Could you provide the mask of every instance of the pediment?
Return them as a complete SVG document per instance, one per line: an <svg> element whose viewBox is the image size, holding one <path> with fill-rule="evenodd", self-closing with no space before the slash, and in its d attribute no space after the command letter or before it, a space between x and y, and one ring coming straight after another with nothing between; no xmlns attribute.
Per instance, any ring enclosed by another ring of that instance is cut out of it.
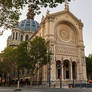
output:
<svg viewBox="0 0 92 92"><path fill-rule="evenodd" d="M83 22L82 24L81 20L78 19L74 14L69 11L63 10L65 11L62 11L50 14L47 16L46 15L46 19L48 17L53 17L64 16L66 14L74 20L78 22L79 24L83 25Z"/></svg>

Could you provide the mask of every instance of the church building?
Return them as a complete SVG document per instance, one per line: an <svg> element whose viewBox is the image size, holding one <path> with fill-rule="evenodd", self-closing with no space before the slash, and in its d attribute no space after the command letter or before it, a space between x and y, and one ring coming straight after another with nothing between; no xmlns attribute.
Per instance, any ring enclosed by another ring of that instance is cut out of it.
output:
<svg viewBox="0 0 92 92"><path fill-rule="evenodd" d="M17 27L12 30L12 34L10 38L9 36L8 42L8 46L15 46L19 45L22 41L32 40L33 39L37 36L39 36L45 39L50 41L50 48L52 53L51 58L50 68L49 70L48 65L45 65L42 70L42 81L47 81L50 79L51 83L53 80L57 86L61 77L63 84L65 84L72 83L74 79L76 83L80 83L80 81L85 82L87 81L86 70L85 54L84 50L83 33L83 23L74 15L69 11L69 5L67 4L65 4L65 9L62 11L50 14L51 13L47 12L46 17L42 18L42 20L40 24L36 21L34 19L34 14L32 10L33 9L29 9L29 11L27 15L27 19L21 21ZM50 74L47 73L50 72Z"/></svg>

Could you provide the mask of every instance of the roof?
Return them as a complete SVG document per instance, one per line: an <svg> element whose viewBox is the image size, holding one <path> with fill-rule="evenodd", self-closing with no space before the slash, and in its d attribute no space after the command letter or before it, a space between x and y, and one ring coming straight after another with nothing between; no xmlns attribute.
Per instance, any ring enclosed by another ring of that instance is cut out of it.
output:
<svg viewBox="0 0 92 92"><path fill-rule="evenodd" d="M40 25L38 22L32 19L24 19L26 20L22 20L18 25L17 28L18 28L22 31L29 31L36 32Z"/></svg>

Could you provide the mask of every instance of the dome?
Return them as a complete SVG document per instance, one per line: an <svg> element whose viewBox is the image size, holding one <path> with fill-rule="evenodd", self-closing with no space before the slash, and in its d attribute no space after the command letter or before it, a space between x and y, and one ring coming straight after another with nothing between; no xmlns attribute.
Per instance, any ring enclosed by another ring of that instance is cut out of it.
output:
<svg viewBox="0 0 92 92"><path fill-rule="evenodd" d="M37 21L35 21L32 19L24 19L26 20L22 20L17 27L18 28L23 31L29 31L36 32L40 25Z"/></svg>

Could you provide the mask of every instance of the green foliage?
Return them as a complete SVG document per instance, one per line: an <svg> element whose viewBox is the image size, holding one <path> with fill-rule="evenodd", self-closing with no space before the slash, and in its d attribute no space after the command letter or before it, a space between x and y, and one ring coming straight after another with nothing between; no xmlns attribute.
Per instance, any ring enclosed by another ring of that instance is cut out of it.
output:
<svg viewBox="0 0 92 92"><path fill-rule="evenodd" d="M40 37L37 37L31 41L30 44L31 48L30 49L30 53L29 51L31 58L30 56L31 60L31 63L32 67L31 65L33 73L37 72L38 70L39 69L44 65L48 63L49 61L50 63L50 57L49 46L49 42L44 40L44 39Z"/></svg>
<svg viewBox="0 0 92 92"><path fill-rule="evenodd" d="M27 46L28 46L28 42L24 41L26 42L22 42L16 49L16 64L18 69L25 69L23 68L29 69L30 67L30 57L28 53Z"/></svg>
<svg viewBox="0 0 92 92"><path fill-rule="evenodd" d="M15 70L21 70L25 68L27 68L27 70L30 66L29 67L30 63L30 58L28 54L27 47L28 42L24 42L22 43L16 48L11 47L7 47L3 52L2 54L1 52L1 58L3 58L3 60L4 61L0 62L1 72L11 72L9 71L13 72Z"/></svg>
<svg viewBox="0 0 92 92"><path fill-rule="evenodd" d="M40 37L36 37L36 38L29 42L29 44L31 47L29 51L28 50L28 42L25 42L27 41L21 43L18 47L14 48L12 47L8 47L3 51L4 52L0 54L0 58L4 59L1 61L0 62L0 73L10 74L16 70L17 71L18 69L18 71L20 70L29 69L33 72L31 73L32 75L35 74L38 70L39 69L43 66L49 63L47 62L50 62L50 54L51 54L49 50L49 42L44 40L44 39Z"/></svg>
<svg viewBox="0 0 92 92"><path fill-rule="evenodd" d="M6 73L13 72L15 68L15 62L14 61L15 57L14 48L10 47L8 47L3 51L4 52L0 54L0 58L2 58L4 60L0 62L0 71Z"/></svg>
<svg viewBox="0 0 92 92"><path fill-rule="evenodd" d="M92 57L86 57L86 64L87 70L87 74L92 74Z"/></svg>
<svg viewBox="0 0 92 92"><path fill-rule="evenodd" d="M34 10L35 14L39 14L41 11L39 10L43 7L48 7L49 6L51 8L58 6L58 4L62 4L62 2L66 1L64 0L0 0L0 27L4 26L6 28L12 28L16 26L18 24L19 16L21 13L20 14L20 9L24 9L22 8L26 5L30 5L31 3L31 5ZM70 1L72 0L67 0Z"/></svg>

